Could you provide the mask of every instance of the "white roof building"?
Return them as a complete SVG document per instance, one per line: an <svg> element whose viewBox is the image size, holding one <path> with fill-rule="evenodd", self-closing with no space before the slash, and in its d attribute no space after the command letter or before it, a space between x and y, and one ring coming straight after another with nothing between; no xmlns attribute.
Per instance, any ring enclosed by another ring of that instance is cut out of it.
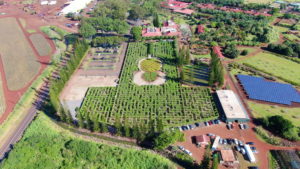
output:
<svg viewBox="0 0 300 169"><path fill-rule="evenodd" d="M41 0L40 3L42 5L48 5L48 0Z"/></svg>
<svg viewBox="0 0 300 169"><path fill-rule="evenodd" d="M219 144L220 136L216 136L216 137L212 146L212 151L218 150L217 149L217 148Z"/></svg>
<svg viewBox="0 0 300 169"><path fill-rule="evenodd" d="M74 13L79 13L80 11L81 10L85 8L86 8L86 7L89 3L93 1L94 0L73 0L75 1L71 1L69 4L69 5L62 9L61 13L63 14Z"/></svg>
<svg viewBox="0 0 300 169"><path fill-rule="evenodd" d="M247 112L239 98L232 90L218 90L216 91L221 104L223 110L226 117L227 122L235 122L233 121L241 122L245 122L249 121L249 118Z"/></svg>

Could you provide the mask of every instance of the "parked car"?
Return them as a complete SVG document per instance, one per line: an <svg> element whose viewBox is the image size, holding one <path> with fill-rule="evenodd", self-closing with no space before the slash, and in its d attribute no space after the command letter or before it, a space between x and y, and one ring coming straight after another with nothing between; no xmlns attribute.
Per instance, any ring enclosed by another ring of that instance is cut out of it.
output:
<svg viewBox="0 0 300 169"><path fill-rule="evenodd" d="M192 156L192 154L189 150L185 149L184 151L183 149L183 152L191 156Z"/></svg>
<svg viewBox="0 0 300 169"><path fill-rule="evenodd" d="M204 122L205 126L210 126L209 122Z"/></svg>
<svg viewBox="0 0 300 169"><path fill-rule="evenodd" d="M186 149L182 146L178 146L179 149L183 151L184 150Z"/></svg>
<svg viewBox="0 0 300 169"><path fill-rule="evenodd" d="M250 146L251 150L256 150L256 147L251 147Z"/></svg>
<svg viewBox="0 0 300 169"><path fill-rule="evenodd" d="M223 139L221 137L219 140L220 145L221 144L223 144Z"/></svg>
<svg viewBox="0 0 300 169"><path fill-rule="evenodd" d="M244 129L248 129L249 127L247 124L243 124Z"/></svg>
<svg viewBox="0 0 300 169"><path fill-rule="evenodd" d="M254 142L248 142L245 144L254 145Z"/></svg>
<svg viewBox="0 0 300 169"><path fill-rule="evenodd" d="M209 133L206 135L211 137L215 136L215 134Z"/></svg>
<svg viewBox="0 0 300 169"><path fill-rule="evenodd" d="M176 127L180 130L178 131L182 131L182 128L180 127Z"/></svg>
<svg viewBox="0 0 300 169"><path fill-rule="evenodd" d="M256 166L251 166L249 167L247 168L249 169L260 169Z"/></svg>
<svg viewBox="0 0 300 169"><path fill-rule="evenodd" d="M183 131L188 130L189 130L187 126L183 126L181 127Z"/></svg>
<svg viewBox="0 0 300 169"><path fill-rule="evenodd" d="M235 137L234 142L237 146L239 143L237 139Z"/></svg>
<svg viewBox="0 0 300 169"><path fill-rule="evenodd" d="M244 145L242 141L239 140L238 143L241 147L242 146Z"/></svg>
<svg viewBox="0 0 300 169"><path fill-rule="evenodd" d="M196 122L195 125L196 127L200 127L200 123Z"/></svg>
<svg viewBox="0 0 300 169"><path fill-rule="evenodd" d="M240 129L244 130L242 129L244 129L244 125L243 124L239 124Z"/></svg>
<svg viewBox="0 0 300 169"><path fill-rule="evenodd" d="M228 144L230 144L230 146L233 142L233 140L229 138L227 140Z"/></svg>
<svg viewBox="0 0 300 169"><path fill-rule="evenodd" d="M258 153L260 152L257 150L252 150L252 152L257 154Z"/></svg>
<svg viewBox="0 0 300 169"><path fill-rule="evenodd" d="M244 148L241 148L241 152L244 156L246 153L246 152Z"/></svg>
<svg viewBox="0 0 300 169"><path fill-rule="evenodd" d="M223 144L226 145L227 145L227 140L225 139L223 139Z"/></svg>
<svg viewBox="0 0 300 169"><path fill-rule="evenodd" d="M190 130L196 128L196 126L192 124L190 125L188 125L188 126Z"/></svg>

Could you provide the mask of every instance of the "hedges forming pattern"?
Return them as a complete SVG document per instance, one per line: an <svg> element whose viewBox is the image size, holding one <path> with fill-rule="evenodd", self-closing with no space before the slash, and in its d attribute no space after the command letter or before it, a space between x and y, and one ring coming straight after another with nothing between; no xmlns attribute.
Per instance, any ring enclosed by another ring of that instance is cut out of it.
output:
<svg viewBox="0 0 300 169"><path fill-rule="evenodd" d="M156 122L160 118L166 126L176 126L197 121L201 121L205 119L215 118L218 114L209 89L201 87L194 88L186 87L181 87L176 66L175 67L176 60L173 42L160 42L154 44L155 57L159 58L163 62L162 70L167 76L167 80L165 84L161 86L138 86L132 83L133 73L138 70L138 61L147 57L147 45L143 43L130 43L128 49L126 58L118 87L100 87L90 88L80 109L80 113L82 113L83 117L89 116L92 118L97 118L102 122L113 124L116 117L120 117L122 121L127 120L125 121L131 125L147 125L151 118Z"/></svg>

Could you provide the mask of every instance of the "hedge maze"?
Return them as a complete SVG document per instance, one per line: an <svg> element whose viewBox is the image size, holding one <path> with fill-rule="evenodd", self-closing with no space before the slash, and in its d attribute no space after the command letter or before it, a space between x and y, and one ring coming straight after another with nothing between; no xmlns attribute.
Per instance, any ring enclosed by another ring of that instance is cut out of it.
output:
<svg viewBox="0 0 300 169"><path fill-rule="evenodd" d="M133 75L135 71L138 71L138 61L147 57L147 44L139 42L141 43L131 43L129 44L126 58L120 79L120 84L116 87L97 87L89 89L83 102L80 111L84 118L88 118L92 119L97 118L101 122L113 125L116 119L131 126L138 125L148 125L150 120L156 124L158 120L161 120L165 126L176 126L206 119L215 118L218 114L215 104L208 88L198 87L191 88L189 87L182 87L179 81L179 76L177 70L176 63L175 42L158 42L154 43L154 56L162 61L162 71L166 73L167 79L166 84L159 86L150 85L148 86L138 86L133 83Z"/></svg>

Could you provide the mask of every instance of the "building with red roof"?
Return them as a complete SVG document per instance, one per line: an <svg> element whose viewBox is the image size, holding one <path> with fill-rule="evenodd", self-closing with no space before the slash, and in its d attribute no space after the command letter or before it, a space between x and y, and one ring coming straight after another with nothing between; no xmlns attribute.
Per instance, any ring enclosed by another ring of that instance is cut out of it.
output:
<svg viewBox="0 0 300 169"><path fill-rule="evenodd" d="M200 34L205 32L205 30L204 26L200 25L198 25L197 28L197 33Z"/></svg>
<svg viewBox="0 0 300 169"><path fill-rule="evenodd" d="M173 0L168 0L161 3L161 5L162 7L175 10L178 9L176 10L180 9L184 9L188 7L191 3L189 3Z"/></svg>
<svg viewBox="0 0 300 169"><path fill-rule="evenodd" d="M214 9L217 7L215 5L211 4L198 4L197 7L203 9Z"/></svg>
<svg viewBox="0 0 300 169"><path fill-rule="evenodd" d="M190 9L174 9L173 12L187 15L192 15L190 14L194 13L194 10Z"/></svg>
<svg viewBox="0 0 300 169"><path fill-rule="evenodd" d="M208 145L209 145L210 138L206 135L199 135L201 136L197 136L193 137L195 138L195 143L199 146L204 147Z"/></svg>
<svg viewBox="0 0 300 169"><path fill-rule="evenodd" d="M220 59L224 58L224 55L222 54L220 46L215 46L213 47L213 51Z"/></svg>
<svg viewBox="0 0 300 169"><path fill-rule="evenodd" d="M150 28L146 28L142 30L142 36L145 37L149 37L162 36L162 32L161 32L160 28L148 27Z"/></svg>

